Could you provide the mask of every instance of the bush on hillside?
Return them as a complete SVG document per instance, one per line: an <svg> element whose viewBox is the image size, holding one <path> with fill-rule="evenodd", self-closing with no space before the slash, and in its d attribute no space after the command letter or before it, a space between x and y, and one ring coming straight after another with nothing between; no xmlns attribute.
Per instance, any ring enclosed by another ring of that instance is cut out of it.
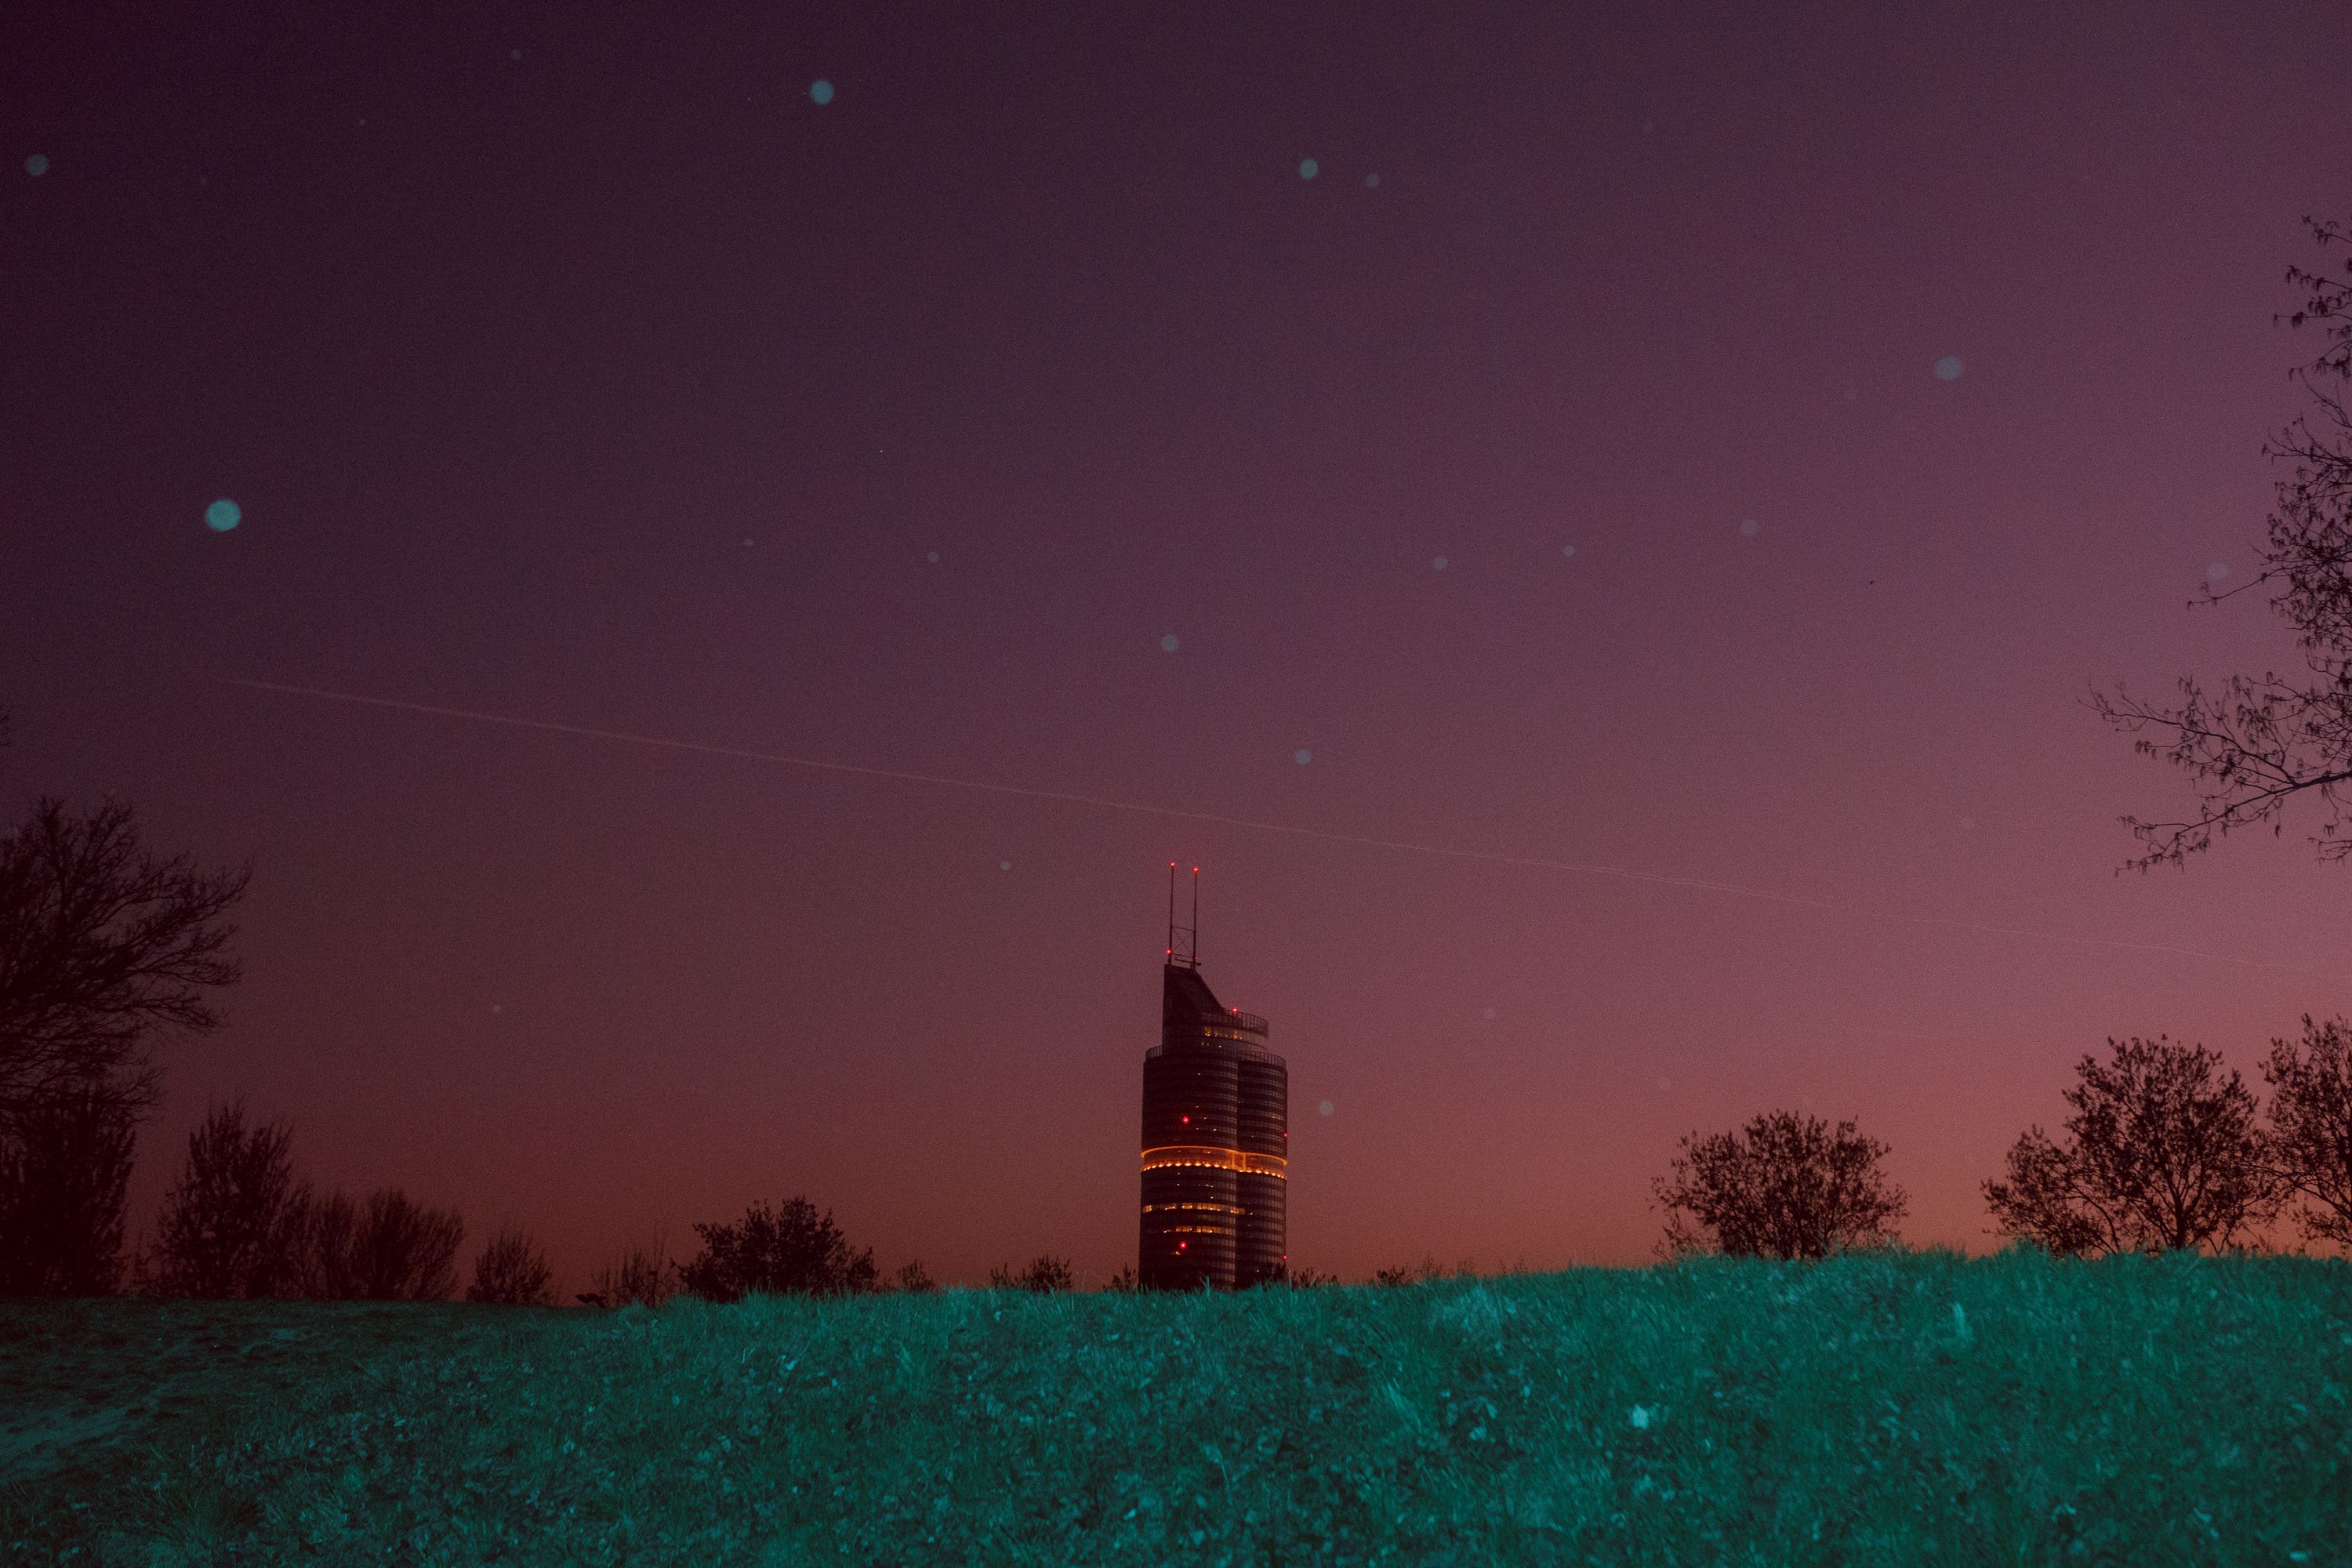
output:
<svg viewBox="0 0 2352 1568"><path fill-rule="evenodd" d="M684 1289L713 1302L734 1303L749 1293L842 1295L872 1292L877 1274L871 1248L854 1254L827 1213L821 1217L805 1197L796 1196L772 1213L763 1205L752 1206L740 1225L696 1225L704 1245L702 1254L679 1271Z"/></svg>
<svg viewBox="0 0 2352 1568"><path fill-rule="evenodd" d="M550 1268L541 1250L519 1228L502 1228L476 1258L473 1281L465 1294L467 1301L487 1304L551 1306L554 1300Z"/></svg>

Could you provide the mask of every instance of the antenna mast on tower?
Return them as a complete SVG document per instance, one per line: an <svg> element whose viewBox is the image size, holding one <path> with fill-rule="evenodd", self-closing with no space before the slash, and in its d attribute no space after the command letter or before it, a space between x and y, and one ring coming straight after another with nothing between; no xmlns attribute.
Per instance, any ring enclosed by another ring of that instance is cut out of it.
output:
<svg viewBox="0 0 2352 1568"><path fill-rule="evenodd" d="M1198 868L1194 867L1193 924L1191 928L1177 928L1173 921L1174 876L1177 862L1170 862L1171 876L1169 914L1169 937L1165 961L1171 965L1182 963L1197 971L1199 964L1197 932ZM1187 940L1181 951L1176 941L1176 933L1181 930L1184 931Z"/></svg>

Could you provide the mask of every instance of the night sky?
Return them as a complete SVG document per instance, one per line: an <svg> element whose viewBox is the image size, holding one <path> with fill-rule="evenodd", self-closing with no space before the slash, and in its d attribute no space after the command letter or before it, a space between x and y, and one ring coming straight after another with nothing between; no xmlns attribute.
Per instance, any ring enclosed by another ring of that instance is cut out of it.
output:
<svg viewBox="0 0 2352 1568"><path fill-rule="evenodd" d="M132 801L150 849L254 869L222 1031L161 1048L169 1085L131 1187L141 1237L211 1101L290 1122L301 1174L459 1208L472 1254L503 1219L543 1239L567 1299L623 1247L804 1194L878 1261L966 1284L1051 1250L1090 1285L1136 1258L1140 1064L1158 1037L1169 862L1201 868L1202 973L1225 1004L1265 1016L1291 1075L1290 1258L1350 1280L1391 1264L1646 1265L1676 1143L1781 1108L1856 1121L1910 1201L1906 1242L1991 1251L1979 1186L2031 1123L2062 1138L2075 1061L2132 1033L2215 1047L2266 1105L2269 1040L2352 1006L2352 870L2316 860L2317 804L2143 876L2123 816L2193 817L2193 782L2088 710L2094 689L2177 706L2176 679L2304 668L2266 588L2191 612L2189 600L2254 575L2274 478L2261 440L2306 405L2285 372L2321 350L2284 271L2326 262L2300 223L2352 197L2342 5L1616 7L1388 9L552 5L17 7L0 64L0 700L16 718L0 803Z"/></svg>

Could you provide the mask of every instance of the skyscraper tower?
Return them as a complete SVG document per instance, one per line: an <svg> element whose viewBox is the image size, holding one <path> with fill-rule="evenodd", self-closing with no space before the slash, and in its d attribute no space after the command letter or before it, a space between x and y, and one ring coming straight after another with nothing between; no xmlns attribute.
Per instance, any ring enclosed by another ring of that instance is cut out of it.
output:
<svg viewBox="0 0 2352 1568"><path fill-rule="evenodd" d="M1147 1289L1246 1288L1275 1278L1286 1261L1286 1063L1266 1047L1267 1021L1222 1005L1198 973L1197 909L1198 867L1194 870L1193 921L1180 950L1173 916L1175 865L1171 862L1170 938L1165 953L1160 1043L1145 1053L1141 1134L1141 1203L1138 1275Z"/></svg>

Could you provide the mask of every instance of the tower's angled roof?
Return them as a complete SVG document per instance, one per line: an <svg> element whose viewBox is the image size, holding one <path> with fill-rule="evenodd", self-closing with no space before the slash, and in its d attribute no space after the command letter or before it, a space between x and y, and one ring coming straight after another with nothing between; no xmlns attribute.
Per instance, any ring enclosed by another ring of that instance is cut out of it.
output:
<svg viewBox="0 0 2352 1568"><path fill-rule="evenodd" d="M1196 971L1188 965L1168 964L1163 967L1163 1026L1229 1019L1229 1014Z"/></svg>

